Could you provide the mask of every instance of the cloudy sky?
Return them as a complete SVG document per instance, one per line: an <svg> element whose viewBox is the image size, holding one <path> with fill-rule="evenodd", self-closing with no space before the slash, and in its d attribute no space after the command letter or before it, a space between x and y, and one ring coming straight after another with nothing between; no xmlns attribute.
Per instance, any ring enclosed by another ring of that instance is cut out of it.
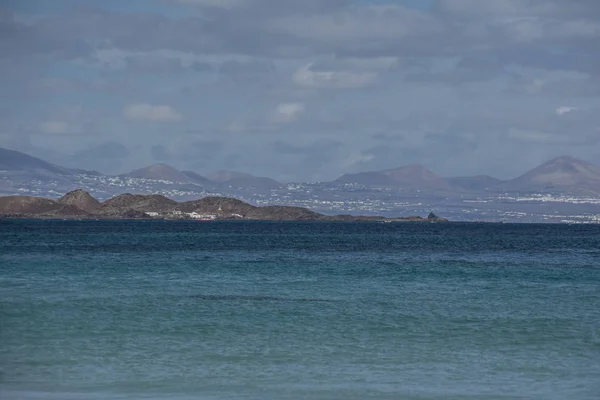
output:
<svg viewBox="0 0 600 400"><path fill-rule="evenodd" d="M44 0L0 0L0 146L20 150L60 164L117 173L160 162L202 173L220 169L239 170L287 181L332 179L344 173L388 168L419 162L444 177L487 173L502 178L512 177L554 156L572 155L600 165L600 0Z"/></svg>

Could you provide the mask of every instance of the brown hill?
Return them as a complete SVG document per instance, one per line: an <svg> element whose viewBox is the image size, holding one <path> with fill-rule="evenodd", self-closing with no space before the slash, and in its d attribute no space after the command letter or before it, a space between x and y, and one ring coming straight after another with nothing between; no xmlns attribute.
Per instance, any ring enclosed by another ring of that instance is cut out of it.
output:
<svg viewBox="0 0 600 400"><path fill-rule="evenodd" d="M91 213L95 212L100 206L100 202L92 196L87 192L81 189L77 189L66 194L59 199L58 202L59 203L67 205L73 205L86 212Z"/></svg>
<svg viewBox="0 0 600 400"><path fill-rule="evenodd" d="M45 198L30 196L8 196L0 198L0 214L40 214L58 210L63 206L57 202L57 201Z"/></svg>
<svg viewBox="0 0 600 400"><path fill-rule="evenodd" d="M296 221L316 221L324 219L324 215L302 207L280 206L265 206L261 207L257 207L251 210L246 216L247 219L263 220Z"/></svg>
<svg viewBox="0 0 600 400"><path fill-rule="evenodd" d="M550 160L520 176L501 185L500 188L507 191L547 191L576 192L593 193L598 194L600 191L600 167L584 161L568 156L564 156Z"/></svg>
<svg viewBox="0 0 600 400"><path fill-rule="evenodd" d="M90 215L90 213L82 209L75 205L71 204L61 204L60 208L47 212L37 215L44 217L52 217L75 218L79 218L86 217Z"/></svg>
<svg viewBox="0 0 600 400"><path fill-rule="evenodd" d="M189 213L194 212L201 214L226 215L237 214L245 216L258 207L254 206L237 199L224 197L209 196L198 200L185 202L178 205L176 209L180 211Z"/></svg>
<svg viewBox="0 0 600 400"><path fill-rule="evenodd" d="M178 203L175 201L161 195L137 195L126 193L127 194L118 195L103 202L97 212L98 214L111 215L120 215L126 211L131 210L143 212L151 212L168 211L174 208Z"/></svg>
<svg viewBox="0 0 600 400"><path fill-rule="evenodd" d="M302 207L282 206L266 206L260 207L254 206L237 199L222 197L207 197L199 200L182 203L176 209L185 212L195 212L199 214L204 214L215 215L221 218L241 218L255 220L269 220L292 221L319 220L323 219L323 215Z"/></svg>
<svg viewBox="0 0 600 400"><path fill-rule="evenodd" d="M51 199L31 196L8 196L6 197L0 197L0 214L45 217L83 217L89 215L87 212L72 204L63 204Z"/></svg>

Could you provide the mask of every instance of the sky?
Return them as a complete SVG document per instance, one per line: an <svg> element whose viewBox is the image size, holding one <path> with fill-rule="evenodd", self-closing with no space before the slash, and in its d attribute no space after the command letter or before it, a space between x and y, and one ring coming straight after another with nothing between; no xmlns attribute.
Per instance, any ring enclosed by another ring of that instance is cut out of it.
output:
<svg viewBox="0 0 600 400"><path fill-rule="evenodd" d="M201 173L224 169L241 171L285 181L329 181L345 173L393 168L412 163L422 164L440 176L490 175L510 179L555 156L571 155L600 165L600 0L587 0L85 0L0 0L0 146L21 151L58 164L116 174L160 162Z"/></svg>

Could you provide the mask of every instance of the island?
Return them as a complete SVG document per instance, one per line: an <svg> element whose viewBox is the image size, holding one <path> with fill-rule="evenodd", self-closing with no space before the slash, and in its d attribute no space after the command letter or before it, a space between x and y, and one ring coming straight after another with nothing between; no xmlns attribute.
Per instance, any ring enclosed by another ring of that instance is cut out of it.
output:
<svg viewBox="0 0 600 400"><path fill-rule="evenodd" d="M417 216L391 218L380 216L330 215L315 212L303 207L287 206L255 206L235 198L211 196L192 201L178 202L161 195L121 194L101 202L82 189L77 189L66 194L57 200L33 196L8 196L0 197L0 218L67 219L104 219L108 220L137 219L186 220L207 221L230 220L281 221L369 222L448 222L448 220L431 213L425 218Z"/></svg>

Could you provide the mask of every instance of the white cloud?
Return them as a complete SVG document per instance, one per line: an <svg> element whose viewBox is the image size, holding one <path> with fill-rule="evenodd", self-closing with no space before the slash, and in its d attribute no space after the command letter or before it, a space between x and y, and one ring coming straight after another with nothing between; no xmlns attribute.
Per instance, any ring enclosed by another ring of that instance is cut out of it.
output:
<svg viewBox="0 0 600 400"><path fill-rule="evenodd" d="M63 121L52 120L48 121L40 123L40 130L45 133L54 134L64 134L69 133L69 124Z"/></svg>
<svg viewBox="0 0 600 400"><path fill-rule="evenodd" d="M290 123L296 121L299 117L305 110L305 105L302 103L282 103L277 105L273 114L270 119L273 123L279 124Z"/></svg>
<svg viewBox="0 0 600 400"><path fill-rule="evenodd" d="M373 72L330 71L312 71L313 62L298 69L293 75L293 81L300 86L323 88L358 88L373 85L377 79L377 74Z"/></svg>
<svg viewBox="0 0 600 400"><path fill-rule="evenodd" d="M124 108L123 115L127 118L134 120L141 120L157 122L174 122L182 120L182 115L170 106L166 105L154 105L143 103L132 104Z"/></svg>
<svg viewBox="0 0 600 400"><path fill-rule="evenodd" d="M556 114L560 116L566 114L568 114L572 112L577 110L577 108L575 107L566 106L563 106L559 107L555 110Z"/></svg>

